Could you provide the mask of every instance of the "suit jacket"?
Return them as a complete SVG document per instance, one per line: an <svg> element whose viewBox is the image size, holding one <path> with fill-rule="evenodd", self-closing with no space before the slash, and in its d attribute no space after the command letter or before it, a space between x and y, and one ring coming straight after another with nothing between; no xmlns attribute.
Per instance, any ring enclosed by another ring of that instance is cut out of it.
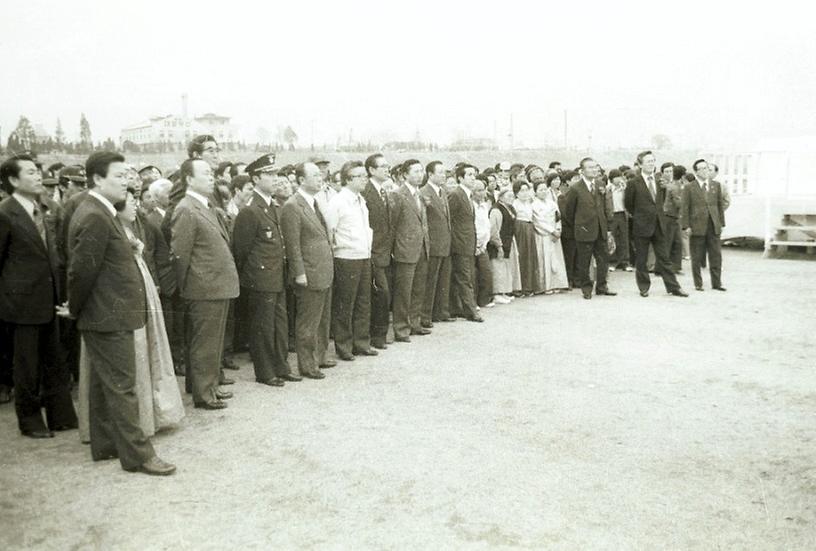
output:
<svg viewBox="0 0 816 551"><path fill-rule="evenodd" d="M562 228L561 239L574 239L574 229L572 224L572 220L567 220L565 216L562 216L561 223L562 221ZM566 205L566 199L567 193L559 194L557 201L559 209L559 212L564 213Z"/></svg>
<svg viewBox="0 0 816 551"><path fill-rule="evenodd" d="M466 256L474 256L476 249L475 212L472 201L467 196L464 190L458 186L449 194L448 198L451 221L451 254Z"/></svg>
<svg viewBox="0 0 816 551"><path fill-rule="evenodd" d="M446 190L440 187L440 194L436 193L430 184L426 184L420 190L421 195L426 206L426 211L428 227L428 233L430 242L429 255L436 257L446 257L450 255L451 249L451 225L449 208Z"/></svg>
<svg viewBox="0 0 816 551"><path fill-rule="evenodd" d="M102 332L130 331L143 327L146 321L146 304L144 283L131 245L120 222L101 201L89 194L79 205L72 217L69 232L69 263L67 279L68 300L70 313L77 318L77 326L79 330Z"/></svg>
<svg viewBox="0 0 816 551"><path fill-rule="evenodd" d="M171 248L174 260L178 288L182 298L189 300L223 300L235 298L239 295L239 279L231 251L228 231L213 210L205 206L194 197L185 196L178 204L172 214L171 227Z"/></svg>
<svg viewBox="0 0 816 551"><path fill-rule="evenodd" d="M665 198L663 206L663 211L668 218L675 220L679 218L682 205L682 187L680 182L674 181L665 185Z"/></svg>
<svg viewBox="0 0 816 551"><path fill-rule="evenodd" d="M426 207L420 196L419 205L406 184L402 184L397 191L393 192L390 196L393 200L391 204L391 219L394 238L392 254L395 261L405 263L415 263L419 261L421 255L428 257L429 248L428 227Z"/></svg>
<svg viewBox="0 0 816 551"><path fill-rule="evenodd" d="M70 224L73 216L79 206L88 196L88 190L84 190L73 195L64 203L63 207L61 231L58 236L58 245L61 257L67 267L70 252L69 239L69 234Z"/></svg>
<svg viewBox="0 0 816 551"><path fill-rule="evenodd" d="M31 217L14 197L8 197L0 203L0 320L17 324L43 324L51 322L55 314L55 305L61 300L58 279L60 268L60 259L57 249L57 216L41 204L39 208L43 214L43 220L46 231L46 243L42 240Z"/></svg>
<svg viewBox="0 0 816 551"><path fill-rule="evenodd" d="M285 246L281 227L279 208L274 202L268 206L264 199L256 192L250 205L241 210L235 220L233 234L233 251L241 287L266 292L281 292L285 290Z"/></svg>
<svg viewBox="0 0 816 551"><path fill-rule="evenodd" d="M292 283L297 276L305 274L307 279L307 288L313 290L324 290L331 287L333 280L334 264L331 244L325 222L299 192L295 192L286 202L281 209L281 223L288 261L289 276Z"/></svg>
<svg viewBox="0 0 816 551"><path fill-rule="evenodd" d="M653 199L642 174L638 175L627 183L624 199L626 209L632 217L633 226L633 235L637 237L650 237L654 235L657 227L666 232L666 220L664 211L665 189L660 184L657 174L655 174L655 198Z"/></svg>
<svg viewBox="0 0 816 551"><path fill-rule="evenodd" d="M706 236L709 217L712 221L714 226L714 235L720 236L723 223L724 204L720 185L717 181L709 182L708 193L704 192L697 179L684 185L682 193L681 216L681 225L683 229L690 227L693 236Z"/></svg>
<svg viewBox="0 0 816 551"><path fill-rule="evenodd" d="M592 242L600 238L606 239L607 227L605 197L600 192L598 184L594 186L594 192L590 192L583 179L569 188L564 203L563 220L572 225L575 240L579 242Z"/></svg>
<svg viewBox="0 0 816 551"><path fill-rule="evenodd" d="M386 267L390 264L391 253L393 244L393 236L390 219L390 199L386 193L385 202L370 180L361 194L365 200L369 215L369 224L373 232L372 247L372 261L375 266Z"/></svg>
<svg viewBox="0 0 816 551"><path fill-rule="evenodd" d="M163 218L158 212L154 211L146 216L144 224L145 236L149 244L148 246L146 243L145 254L150 247L152 252L160 295L165 296L171 296L177 291L177 284L176 275L169 243L167 241L161 229Z"/></svg>

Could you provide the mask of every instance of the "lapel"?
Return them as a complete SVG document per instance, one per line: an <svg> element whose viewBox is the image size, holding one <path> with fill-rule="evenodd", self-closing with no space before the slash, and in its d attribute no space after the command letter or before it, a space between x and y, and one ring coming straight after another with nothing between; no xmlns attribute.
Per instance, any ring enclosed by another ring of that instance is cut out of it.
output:
<svg viewBox="0 0 816 551"><path fill-rule="evenodd" d="M400 190L410 204L414 212L421 221L422 219L422 214L420 208L417 204L417 200L411 192L407 184L403 183ZM421 204L421 197L419 200ZM419 192L419 190L416 191Z"/></svg>
<svg viewBox="0 0 816 551"><path fill-rule="evenodd" d="M225 229L218 219L216 213L208 207L206 207L197 199L193 197L190 197L190 201L202 216L207 221L217 228L222 237L229 243L229 237L226 233Z"/></svg>
<svg viewBox="0 0 816 551"><path fill-rule="evenodd" d="M642 173L638 177L638 183L641 187L646 196L654 203L656 204L657 187L657 183L655 181L655 197L653 199L645 178Z"/></svg>
<svg viewBox="0 0 816 551"><path fill-rule="evenodd" d="M38 247L38 250L47 256L47 252L46 245L40 237L38 231L34 222L16 198L10 196L9 200L12 215L16 218L18 224L23 227L23 233L28 240L33 244ZM48 232L46 227L46 237ZM41 204L40 208L42 212Z"/></svg>
<svg viewBox="0 0 816 551"><path fill-rule="evenodd" d="M267 206L266 201L256 192L254 192L254 197L249 208L253 208L257 209L258 216L268 221L275 226L279 226L278 213L276 209L275 200L273 199L271 204Z"/></svg>
<svg viewBox="0 0 816 551"><path fill-rule="evenodd" d="M105 204L104 204L98 199L92 195L89 194L86 200L91 199L98 210L102 211L107 217L109 217L114 227L119 234L125 241L129 241L127 236L121 223L117 217L111 213Z"/></svg>
<svg viewBox="0 0 816 551"><path fill-rule="evenodd" d="M582 178L580 182L576 185L580 186L579 188L580 192L587 196L592 205L595 206L595 192L591 191L587 188L587 182ZM593 188L595 187L593 184Z"/></svg>
<svg viewBox="0 0 816 551"><path fill-rule="evenodd" d="M315 200L315 209L310 206L304 197L298 192L296 192L296 200L300 206L304 216L306 218L325 235L328 236L326 228L314 210L320 207Z"/></svg>

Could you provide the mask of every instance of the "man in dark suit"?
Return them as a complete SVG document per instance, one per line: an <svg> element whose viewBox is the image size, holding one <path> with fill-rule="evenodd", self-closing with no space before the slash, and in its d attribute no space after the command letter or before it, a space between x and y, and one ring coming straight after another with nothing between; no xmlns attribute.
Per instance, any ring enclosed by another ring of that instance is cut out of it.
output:
<svg viewBox="0 0 816 551"><path fill-rule="evenodd" d="M684 230L691 232L690 243L693 278L696 290L703 291L703 283L701 273L701 265L707 253L712 289L725 291L721 281L721 262L722 264L720 237L725 207L721 188L718 182L708 180L709 174L707 162L700 158L694 164L695 180L686 184L682 191L681 225Z"/></svg>
<svg viewBox="0 0 816 551"><path fill-rule="evenodd" d="M605 199L595 181L599 174L599 166L597 162L588 157L581 160L580 167L581 179L571 186L564 201L563 219L573 227L576 245L575 276L575 285L580 287L585 299L592 299L593 282L589 272L591 260L594 256L596 263L596 280L594 284L596 294L613 296L617 294L609 291L607 286L608 256L607 242L608 238Z"/></svg>
<svg viewBox="0 0 816 551"><path fill-rule="evenodd" d="M471 193L476 183L476 167L463 163L456 168L455 175L458 185L448 196L451 227L451 264L452 268L451 301L455 310L454 314L476 322L484 322L478 311L473 286L473 272L475 268L476 243L475 212Z"/></svg>
<svg viewBox="0 0 816 551"><path fill-rule="evenodd" d="M406 180L392 195L391 221L394 238L392 255L394 262L394 289L393 312L395 342L410 342L410 335L430 335L430 330L421 326L420 315L427 283L428 249L428 229L426 207L418 188L423 176L423 168L419 160L411 159L402 163L402 172Z"/></svg>
<svg viewBox="0 0 816 551"><path fill-rule="evenodd" d="M95 185L75 212L69 229L70 263L68 270L68 305L57 312L77 318L77 326L82 334L89 365L89 415L92 459L99 460L117 457L125 470L157 475L167 475L175 472L175 467L158 458L150 442L139 426L138 402L135 393L135 354L134 331L146 325L146 302L143 281L130 243L113 205L124 200L127 192L126 167L123 156L110 152L98 152L91 155L86 162L86 172Z"/></svg>
<svg viewBox="0 0 816 551"><path fill-rule="evenodd" d="M0 319L4 323L11 354L13 379L15 386L15 405L19 429L24 436L40 438L53 437L53 431L77 428L77 419L70 396L70 375L58 353L58 327L54 307L60 303L59 256L57 249L57 219L39 199L44 190L41 173L30 156L12 156L0 166L0 184L11 196L0 202ZM42 417L42 407L46 409L46 423Z"/></svg>
<svg viewBox="0 0 816 551"><path fill-rule="evenodd" d="M429 328L433 326L433 321L456 321L450 314L449 298L451 275L451 224L447 193L444 188L446 177L446 171L442 161L433 161L426 166L426 184L419 190L427 207L428 231L430 243L427 281L424 302L421 313L421 327Z"/></svg>
<svg viewBox="0 0 816 551"><path fill-rule="evenodd" d="M330 328L333 274L334 274L332 251L325 220L315 200L315 195L322 189L323 183L320 170L314 163L299 163L295 169L299 188L283 205L281 215L282 228L287 254L289 278L295 288L297 305L296 320L296 349L300 376L320 380L326 376L318 369L334 367L337 362L326 359Z"/></svg>
<svg viewBox="0 0 816 551"><path fill-rule="evenodd" d="M684 297L688 296L682 289L677 280L668 257L670 223L664 210L664 204L666 200L666 187L659 182L659 176L655 173L656 161L654 154L650 151L642 151L637 157L639 172L634 178L627 182L624 198L625 205L633 220L633 232L635 247L636 282L641 296L648 297L650 286L650 278L647 264L650 244L655 253L655 272L661 275L667 292L675 296Z"/></svg>
<svg viewBox="0 0 816 551"><path fill-rule="evenodd" d="M230 246L230 237L227 229L212 207L209 198L213 191L214 179L210 166L202 160L187 160L180 166L180 178L187 192L173 211L171 224L171 248L174 258L179 292L185 303L186 363L188 388L192 393L195 407L211 410L226 408L225 399L231 398L232 394L218 389L229 304L239 293L239 281Z"/></svg>
<svg viewBox="0 0 816 551"><path fill-rule="evenodd" d="M391 294L390 270L393 235L391 228L389 198L383 186L389 178L389 167L385 158L380 154L373 154L365 160L365 168L370 179L361 194L365 200L369 215L369 225L373 232L371 256L372 269L371 312L370 333L372 346L379 349L386 349L386 337L389 325Z"/></svg>
<svg viewBox="0 0 816 551"><path fill-rule="evenodd" d="M284 381L300 381L301 377L292 374L287 358L288 348L288 323L285 288L286 258L278 204L274 198L279 184L274 153L263 156L249 164L245 169L255 185L251 204L240 211L235 220L233 239L233 250L240 281L241 293L248 307L249 351L253 363L257 382L271 386L284 386Z"/></svg>
<svg viewBox="0 0 816 551"><path fill-rule="evenodd" d="M574 236L574 229L571 222L562 216L561 220L562 224L561 243L565 264L569 287L570 290L575 287L575 266L576 246ZM567 193L573 183L581 181L580 176L575 171L567 171L563 176L563 181L559 192L558 201L559 213L565 213Z"/></svg>

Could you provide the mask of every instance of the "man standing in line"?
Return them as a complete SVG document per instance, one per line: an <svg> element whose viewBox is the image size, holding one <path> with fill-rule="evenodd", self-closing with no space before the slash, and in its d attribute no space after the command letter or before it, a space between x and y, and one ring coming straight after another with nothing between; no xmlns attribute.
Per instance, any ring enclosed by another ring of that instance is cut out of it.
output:
<svg viewBox="0 0 816 551"><path fill-rule="evenodd" d="M393 234L391 229L389 196L384 186L390 179L388 163L382 154L373 154L366 159L365 167L369 180L361 194L365 200L369 215L369 225L372 231L371 261L372 271L370 336L372 347L379 349L387 349L386 338L389 325L391 293L390 269Z"/></svg>
<svg viewBox="0 0 816 551"><path fill-rule="evenodd" d="M593 282L589 273L591 260L594 256L596 264L595 294L601 296L613 296L617 294L608 290L607 283L608 259L608 239L612 236L607 230L606 210L604 198L594 181L599 176L599 164L590 157L581 160L579 168L581 179L572 185L567 193L563 214L565 219L573 227L576 246L575 273L575 285L581 288L584 299L592 299Z"/></svg>
<svg viewBox="0 0 816 551"><path fill-rule="evenodd" d="M677 280L668 258L668 239L669 223L664 212L665 188L659 184L655 171L656 159L651 151L643 151L637 155L637 163L641 171L627 184L625 198L626 208L633 218L633 233L635 242L636 266L636 281L641 297L648 297L650 286L650 278L647 265L648 261L649 245L653 248L656 260L655 272L660 274L667 292L674 296L687 297Z"/></svg>
<svg viewBox="0 0 816 551"><path fill-rule="evenodd" d="M472 197L472 191L476 183L476 167L463 162L455 171L457 186L448 196L451 225L451 268L452 272L451 295L451 302L458 311L453 313L471 321L478 322L484 321L477 308L473 286L473 271L475 267L476 242L475 213Z"/></svg>
<svg viewBox="0 0 816 551"><path fill-rule="evenodd" d="M446 177L445 168L441 161L433 161L426 166L427 183L420 189L426 208L430 246L426 289L421 315L421 325L425 328L433 328L433 321L456 321L450 314L449 299L451 270L450 265L451 230L447 193L443 188Z"/></svg>
<svg viewBox="0 0 816 551"><path fill-rule="evenodd" d="M708 180L709 172L707 162L700 158L694 164L695 180L688 183L682 190L681 225L683 229L692 233L690 238L692 271L696 291L703 291L703 283L701 273L701 264L707 253L712 288L719 291L726 291L721 282L721 249L720 238L724 209L724 203L720 183Z"/></svg>
<svg viewBox="0 0 816 551"><path fill-rule="evenodd" d="M340 168L341 188L331 199L325 216L334 257L334 282L331 323L337 357L345 361L354 361L355 355L376 356L377 352L371 348L370 330L371 316L371 262L372 232L369 226L369 213L361 193L368 183L366 169L361 161L348 161Z"/></svg>
<svg viewBox="0 0 816 551"><path fill-rule="evenodd" d="M393 310L395 342L410 342L410 335L428 335L432 331L421 326L420 316L427 280L428 250L428 229L426 207L418 188L423 176L423 167L417 159L409 159L402 164L403 182L397 191L392 194L393 201L392 205L391 220L394 238L392 255L394 260L394 293Z"/></svg>
<svg viewBox="0 0 816 551"><path fill-rule="evenodd" d="M326 376L318 369L335 367L336 361L326 359L329 338L333 277L334 272L331 246L324 216L315 200L315 195L321 190L323 183L318 166L309 162L296 165L298 189L284 204L281 215L283 233L287 252L289 276L295 288L297 308L296 317L296 348L300 375L312 379L321 379Z"/></svg>
<svg viewBox="0 0 816 551"><path fill-rule="evenodd" d="M92 458L96 461L118 457L125 471L139 471L153 475L171 475L177 468L158 458L150 441L140 428L137 398L135 392L135 355L134 332L146 324L146 301L143 281L131 246L114 205L125 200L127 191L125 158L119 154L111 152L92 153L86 163L86 173L94 185L74 214L68 236L71 251L67 277L68 307L58 307L58 314L75 318L85 344L89 367L89 415Z"/></svg>
<svg viewBox="0 0 816 551"><path fill-rule="evenodd" d="M614 256L611 260L609 270L621 269L631 273L632 269L629 265L629 247L628 216L626 211L624 199L626 186L626 179L618 169L611 169L609 173L609 182L606 197L607 212L611 215L610 226L616 245Z"/></svg>
<svg viewBox="0 0 816 551"><path fill-rule="evenodd" d="M186 194L173 211L171 223L171 249L174 256L178 289L185 302L185 316L187 387L192 393L195 407L210 410L224 409L228 406L223 400L231 398L233 393L222 391L218 388L223 354L227 318L230 301L239 295L239 279L231 251L229 232L209 201L215 184L212 170L208 163L199 159L187 159L180 167L180 179Z"/></svg>
<svg viewBox="0 0 816 551"><path fill-rule="evenodd" d="M267 154L249 164L246 169L254 185L253 197L250 204L239 212L235 221L233 239L233 251L242 294L248 307L249 352L254 366L256 382L271 386L284 386L285 381L301 381L301 377L292 374L287 358L288 350L288 323L285 285L285 268L286 256L278 203L275 198L280 182L274 154Z"/></svg>

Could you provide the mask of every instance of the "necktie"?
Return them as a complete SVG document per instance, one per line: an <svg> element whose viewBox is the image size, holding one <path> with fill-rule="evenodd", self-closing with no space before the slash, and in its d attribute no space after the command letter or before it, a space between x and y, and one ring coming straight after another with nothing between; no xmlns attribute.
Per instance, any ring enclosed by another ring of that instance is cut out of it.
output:
<svg viewBox="0 0 816 551"><path fill-rule="evenodd" d="M42 239L43 243L47 245L46 233L42 215L42 213L35 204L33 211L33 220L39 235Z"/></svg>
<svg viewBox="0 0 816 551"><path fill-rule="evenodd" d="M654 179L653 175L649 175L648 178L648 186L652 199L655 200L656 196L654 185Z"/></svg>
<svg viewBox="0 0 816 551"><path fill-rule="evenodd" d="M703 184L703 190L706 194L708 190L707 182L704 181Z"/></svg>
<svg viewBox="0 0 816 551"><path fill-rule="evenodd" d="M316 202L314 202L313 205L314 210L324 229L327 229L327 225L325 220Z"/></svg>

